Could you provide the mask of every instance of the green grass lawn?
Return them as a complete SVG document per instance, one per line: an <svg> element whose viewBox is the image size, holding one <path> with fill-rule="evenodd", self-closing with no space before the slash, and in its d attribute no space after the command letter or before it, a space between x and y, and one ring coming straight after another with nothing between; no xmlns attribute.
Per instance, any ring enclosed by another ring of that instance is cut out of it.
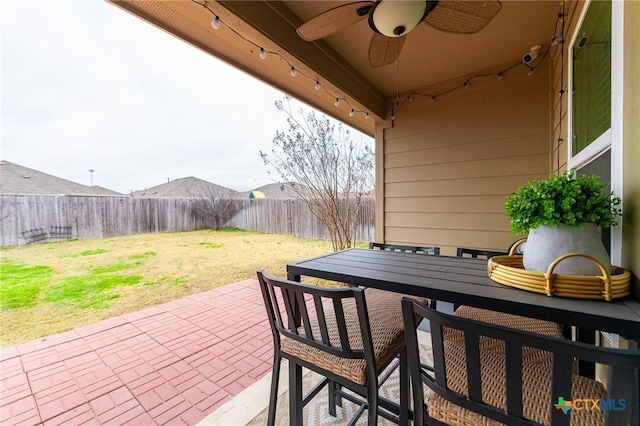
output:
<svg viewBox="0 0 640 426"><path fill-rule="evenodd" d="M304 239L287 235L266 234L229 229L177 233L145 234L104 239L66 241L5 248L0 251L0 345L5 346L39 338L71 329L124 313L136 311L234 282L255 277L255 270L261 269L278 276L286 276L285 265L290 262L332 251L330 241Z"/></svg>

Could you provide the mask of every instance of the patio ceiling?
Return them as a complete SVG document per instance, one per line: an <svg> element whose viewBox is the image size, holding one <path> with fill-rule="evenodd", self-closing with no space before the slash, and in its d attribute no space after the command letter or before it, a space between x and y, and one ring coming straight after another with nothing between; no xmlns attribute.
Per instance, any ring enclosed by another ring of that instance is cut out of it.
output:
<svg viewBox="0 0 640 426"><path fill-rule="evenodd" d="M321 1L208 1L201 0L159 1L109 0L114 4L150 23L336 118L370 135L374 134L375 122L388 119L389 103L398 94L456 78L465 79L476 73L515 63L533 46L539 44L546 48L551 40L560 6L556 1L503 0L500 12L481 32L470 35L445 33L421 24L408 34L398 62L374 69L368 62L368 47L372 31L365 20L321 40L310 42L302 40L295 31L300 24L319 13L347 2ZM217 31L210 26L215 12L223 23ZM271 53L264 60L260 59L260 47ZM291 65L300 73L295 79L291 75ZM339 107L333 106L336 98L344 99ZM322 84L322 90L315 90L316 80ZM374 120L364 119L367 111ZM352 108L356 111L352 118L349 114Z"/></svg>

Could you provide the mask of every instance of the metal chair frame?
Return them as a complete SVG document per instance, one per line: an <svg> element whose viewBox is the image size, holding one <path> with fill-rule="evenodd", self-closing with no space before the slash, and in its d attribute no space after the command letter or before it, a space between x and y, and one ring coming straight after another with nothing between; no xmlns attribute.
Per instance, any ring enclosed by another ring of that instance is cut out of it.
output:
<svg viewBox="0 0 640 426"><path fill-rule="evenodd" d="M429 247L413 246L390 244L370 242L369 245L369 249L373 249L384 250L388 251L410 253L419 254L440 255L440 248L433 246Z"/></svg>
<svg viewBox="0 0 640 426"><path fill-rule="evenodd" d="M400 424L407 424L411 416L409 408L409 387L406 354L406 347L404 343L382 366L376 367L371 331L363 288L330 289L313 286L269 276L263 270L257 273L274 341L274 357L268 418L268 426L274 425L275 421L280 365L283 358L289 361L289 402L290 425L303 426L303 408L326 384L329 388L329 413L335 417L336 405L341 406L342 396L361 406L350 424L354 424L367 408L369 425L376 425L378 415ZM282 337L291 339L338 357L364 360L366 364L366 385L359 384L291 354L282 351ZM385 379L379 380L378 375L399 355L400 359L400 405L378 395L378 387ZM355 349L350 346L342 302L350 299L355 301L362 340L362 349ZM302 366L326 377L305 395L302 395ZM339 334L339 345L330 342L327 323L333 318L330 314L334 315ZM364 399L364 401L342 391L342 387L349 389ZM313 332L311 324L319 328L319 334Z"/></svg>
<svg viewBox="0 0 640 426"><path fill-rule="evenodd" d="M458 247L456 257L466 257L463 255L470 255L471 258L484 258L488 259L494 256L507 255L507 252L486 250L472 249L468 248Z"/></svg>
<svg viewBox="0 0 640 426"><path fill-rule="evenodd" d="M552 353L551 376L551 400L556 401L560 397L571 398L572 374L575 358L610 366L609 373L618 379L616 394L609 393L608 398L627 398L628 411L607 411L607 424L614 425L627 424L636 425L640 422L639 411L639 386L640 350L625 350L606 348L544 336L444 314L420 304L406 297L402 302L405 325L409 367L413 389L414 407L424 407L423 384L445 399L457 405L486 417L511 425L540 425L523 417L522 388L523 384L522 365L522 349L525 345ZM478 343L480 336L492 337L505 342L506 411L483 402L482 395L480 352ZM467 375L468 396L455 392L447 387L444 353L443 326L462 330L465 335L465 351ZM425 317L431 324L435 373L420 368L418 344L414 324ZM571 417L551 405L550 417L552 426L568 426ZM414 408L414 425L442 423L429 417L427 410Z"/></svg>

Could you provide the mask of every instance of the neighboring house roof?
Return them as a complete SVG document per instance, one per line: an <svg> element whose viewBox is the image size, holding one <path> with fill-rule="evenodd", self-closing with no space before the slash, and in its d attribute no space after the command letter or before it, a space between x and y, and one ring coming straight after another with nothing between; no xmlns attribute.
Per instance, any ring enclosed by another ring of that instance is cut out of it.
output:
<svg viewBox="0 0 640 426"><path fill-rule="evenodd" d="M97 186L92 187L80 184L7 161L2 160L0 163L0 194L24 195L122 195L122 194Z"/></svg>
<svg viewBox="0 0 640 426"><path fill-rule="evenodd" d="M100 186L95 185L87 188L77 191L69 195L87 195L91 196L95 195L112 196L121 196L125 194L123 194Z"/></svg>
<svg viewBox="0 0 640 426"><path fill-rule="evenodd" d="M241 198L250 198L250 194L252 193L260 192L264 194L264 198L273 199L282 199L299 198L295 191L292 187L295 184L291 183L271 183L273 184L268 184L250 191L248 191L241 193Z"/></svg>
<svg viewBox="0 0 640 426"><path fill-rule="evenodd" d="M202 193L223 194L228 194L233 198L240 198L240 193L234 190L194 177L186 177L173 180L144 190L134 191L132 194L133 197L142 197L165 198L169 197L174 198L190 198Z"/></svg>

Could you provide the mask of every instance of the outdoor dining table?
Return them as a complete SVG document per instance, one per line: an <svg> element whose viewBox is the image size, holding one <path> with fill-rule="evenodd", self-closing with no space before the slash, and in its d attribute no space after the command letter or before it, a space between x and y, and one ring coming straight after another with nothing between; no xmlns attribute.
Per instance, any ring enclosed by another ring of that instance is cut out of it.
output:
<svg viewBox="0 0 640 426"><path fill-rule="evenodd" d="M597 330L616 334L629 339L629 348L637 348L640 341L640 303L631 296L611 301L552 297L503 285L490 280L487 270L487 260L457 257L417 254L365 249L348 249L287 264L288 280L300 281L302 276L320 278L354 285L380 289L409 295L450 302L456 305L465 305L550 321L587 330ZM609 376L609 386L629 388L629 377L613 377Z"/></svg>
<svg viewBox="0 0 640 426"><path fill-rule="evenodd" d="M298 281L304 276L320 278L354 285L380 289L405 294L503 312L594 330L604 331L617 334L638 343L640 339L640 303L631 296L607 302L603 300L590 300L548 296L506 286L490 280L487 271L487 260L445 256L438 256L363 249L349 249L287 264L288 279Z"/></svg>

